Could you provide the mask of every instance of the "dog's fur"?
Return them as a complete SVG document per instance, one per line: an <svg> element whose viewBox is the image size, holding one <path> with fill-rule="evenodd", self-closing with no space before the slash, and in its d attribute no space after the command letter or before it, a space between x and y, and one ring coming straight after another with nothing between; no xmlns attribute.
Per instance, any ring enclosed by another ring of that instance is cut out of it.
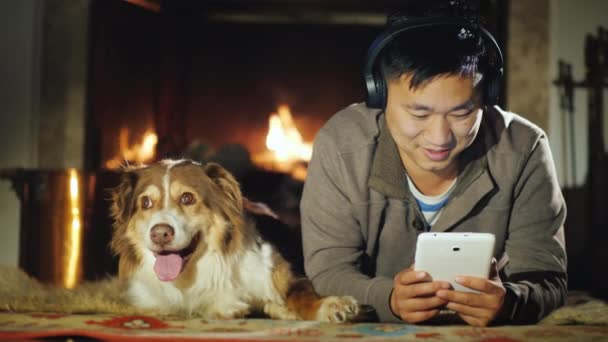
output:
<svg viewBox="0 0 608 342"><path fill-rule="evenodd" d="M7 310L49 310L63 312L153 312L157 314L193 316L212 319L244 317L253 313L262 313L275 319L298 319L340 322L352 320L358 313L358 305L352 297L318 296L308 279L296 277L289 264L272 245L261 238L254 225L245 213L239 185L232 175L220 166L212 163L203 166L188 160L166 160L150 166L126 169L120 185L113 190L111 213L114 220L111 248L119 257L119 278L85 285L70 291L50 289L11 271L0 277L0 296L8 295L0 301L0 308ZM11 285L17 282L28 283L26 287Z"/></svg>

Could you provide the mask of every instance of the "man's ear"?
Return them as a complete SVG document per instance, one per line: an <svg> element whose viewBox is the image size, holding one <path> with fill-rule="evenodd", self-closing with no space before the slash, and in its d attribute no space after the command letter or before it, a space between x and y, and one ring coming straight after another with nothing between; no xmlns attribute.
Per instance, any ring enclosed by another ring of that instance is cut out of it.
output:
<svg viewBox="0 0 608 342"><path fill-rule="evenodd" d="M233 175L217 163L210 162L203 167L204 171L217 186L224 192L231 203L239 213L243 210L242 196L239 183L236 180Z"/></svg>

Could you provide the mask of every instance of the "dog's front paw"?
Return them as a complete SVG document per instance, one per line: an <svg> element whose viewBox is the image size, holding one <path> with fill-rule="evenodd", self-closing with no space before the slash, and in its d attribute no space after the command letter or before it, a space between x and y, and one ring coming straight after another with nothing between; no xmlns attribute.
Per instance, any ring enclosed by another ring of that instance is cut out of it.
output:
<svg viewBox="0 0 608 342"><path fill-rule="evenodd" d="M211 319L218 319L225 320L243 318L250 313L250 307L248 304L241 302L236 302L234 303L223 303L224 305L217 303L216 304L213 309L208 316Z"/></svg>
<svg viewBox="0 0 608 342"><path fill-rule="evenodd" d="M324 322L342 323L351 321L355 317L356 317L359 311L359 306L356 300L350 296L344 296L340 297L336 296L330 296L322 299L322 303L319 308L316 315L316 320Z"/></svg>

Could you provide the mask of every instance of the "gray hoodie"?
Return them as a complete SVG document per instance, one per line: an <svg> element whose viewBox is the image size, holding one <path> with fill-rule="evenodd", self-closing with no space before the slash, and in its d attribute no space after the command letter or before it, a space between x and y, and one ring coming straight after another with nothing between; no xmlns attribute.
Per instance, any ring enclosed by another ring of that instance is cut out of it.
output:
<svg viewBox="0 0 608 342"><path fill-rule="evenodd" d="M406 173L393 140L386 126L383 112L367 108L364 104L355 104L335 114L317 134L301 202L302 232L306 272L320 294L352 295L361 303L374 307L381 321L400 321L390 310L389 299L393 284L393 276L413 264L417 236L428 228L416 201L407 186ZM498 261L500 275L507 292L504 305L497 319L499 323L524 324L535 323L565 302L567 292L566 261L563 225L566 213L565 203L557 179L551 153L546 136L541 129L518 115L494 107L484 111L480 130L473 144L463 151L456 186L438 221L431 227L431 231L492 232L497 239L494 256Z"/></svg>

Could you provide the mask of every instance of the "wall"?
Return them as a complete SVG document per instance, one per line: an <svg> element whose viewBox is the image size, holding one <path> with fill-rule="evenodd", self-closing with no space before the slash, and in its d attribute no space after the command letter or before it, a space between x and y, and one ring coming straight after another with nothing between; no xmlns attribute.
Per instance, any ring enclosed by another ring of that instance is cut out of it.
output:
<svg viewBox="0 0 608 342"><path fill-rule="evenodd" d="M507 109L519 114L540 126L543 130L547 130L549 122L548 107L548 87L547 89L549 54L549 0L510 0L510 17L508 22L509 29L507 46Z"/></svg>
<svg viewBox="0 0 608 342"><path fill-rule="evenodd" d="M588 136L587 91L583 89L577 89L574 94L575 100L575 122L576 180L573 180L571 176L567 171L571 161L564 157L564 147L570 145L568 128L562 127L562 115L560 111L558 89L549 82L556 78L558 71L557 67L559 58L572 64L574 81L582 81L585 76L584 49L585 37L588 33L596 35L598 26L608 27L608 1L598 0L573 1L569 0L552 0L550 8L550 38L551 44L549 64L549 70L550 80L548 80L550 108L549 121L549 137L561 183L567 187L584 185L587 172L588 158L587 140ZM604 91L604 138L608 137L608 97L608 93Z"/></svg>
<svg viewBox="0 0 608 342"><path fill-rule="evenodd" d="M509 34L507 64L507 108L524 116L544 129L548 134L560 183L565 188L580 186L585 183L588 161L587 136L587 90L577 89L575 93L575 162L571 158L569 125L559 107L559 99L558 88L551 83L558 77L558 63L560 59L572 64L574 81L582 81L585 76L584 51L585 35L596 34L599 24L608 28L608 1L600 0L573 1L569 0L509 0ZM608 114L604 114L604 136L608 137ZM608 140L604 144L608 149Z"/></svg>
<svg viewBox="0 0 608 342"><path fill-rule="evenodd" d="M19 1L0 1L0 43L3 47L0 51L0 101L2 107L0 117L0 168L23 167L36 167L38 162L38 147L39 75L39 50L41 14L42 2L34 0L23 0ZM18 265L19 203L7 180L1 180L0 185L0 217L3 225L0 231L0 264Z"/></svg>

